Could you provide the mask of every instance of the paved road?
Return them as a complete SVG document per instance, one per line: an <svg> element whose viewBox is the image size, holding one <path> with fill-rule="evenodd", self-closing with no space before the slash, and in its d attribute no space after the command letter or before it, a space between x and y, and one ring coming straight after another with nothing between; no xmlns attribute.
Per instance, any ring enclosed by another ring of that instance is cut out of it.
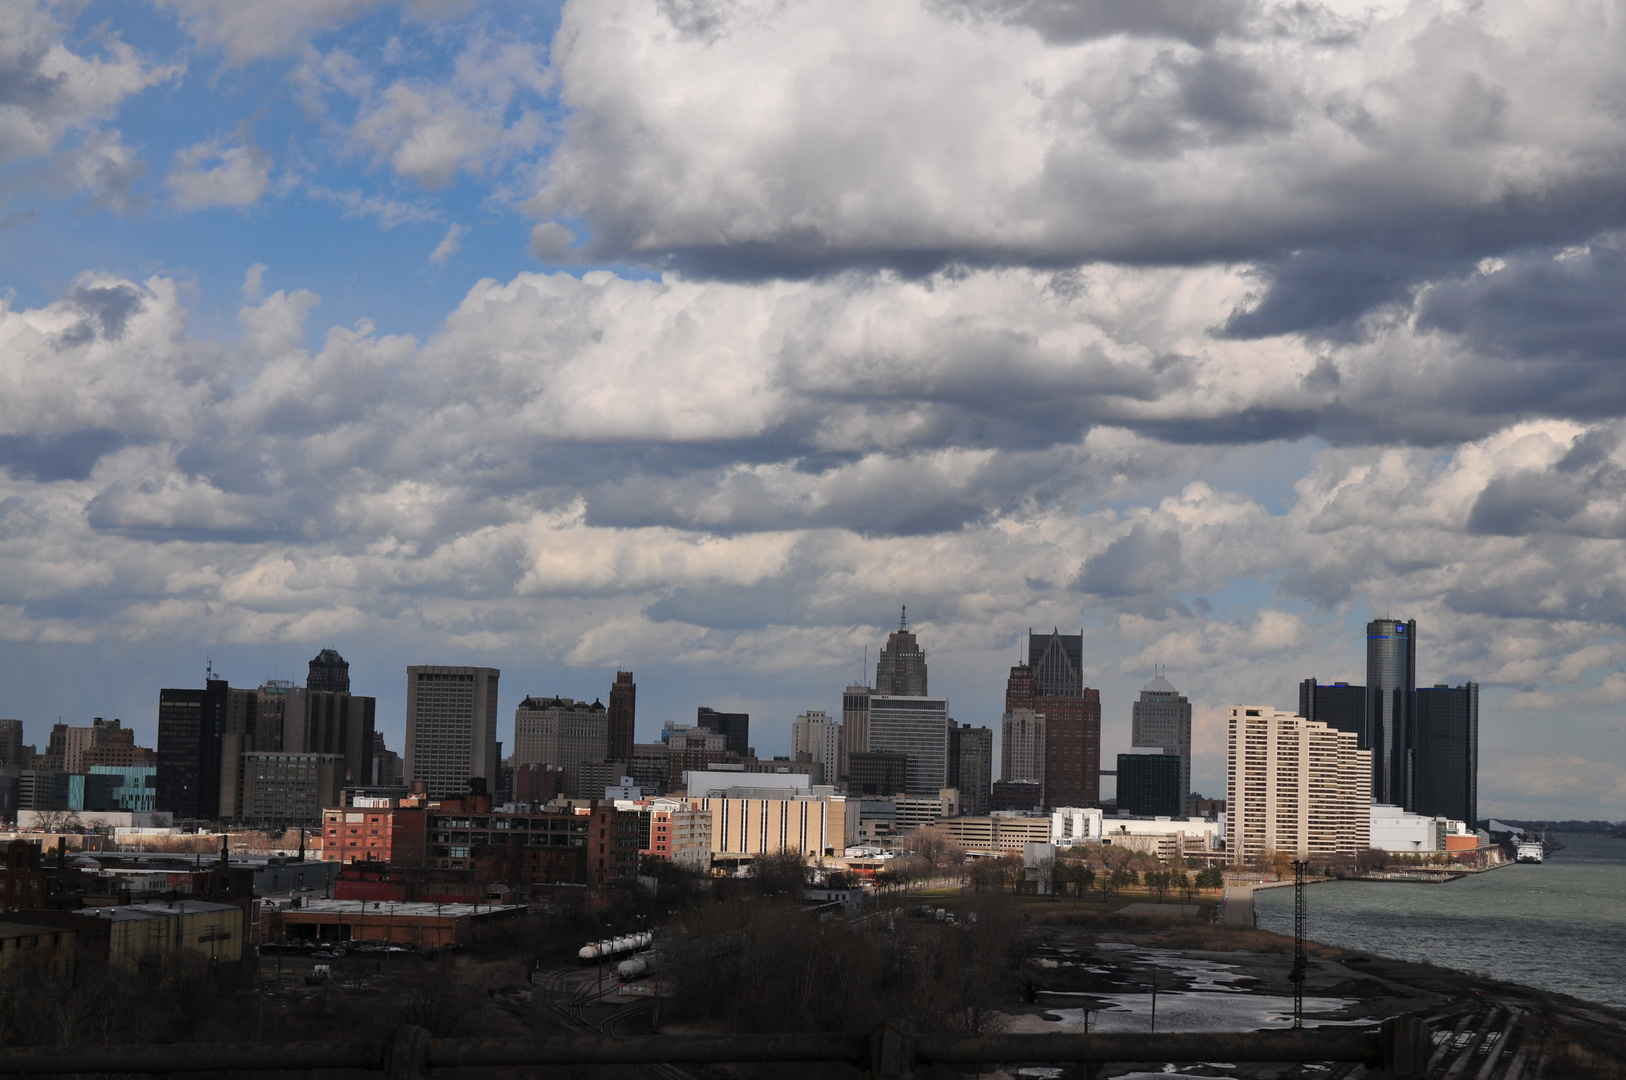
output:
<svg viewBox="0 0 1626 1080"><path fill-rule="evenodd" d="M1252 928L1255 925L1253 891L1255 887L1250 883L1234 883L1230 885L1225 899L1222 925Z"/></svg>

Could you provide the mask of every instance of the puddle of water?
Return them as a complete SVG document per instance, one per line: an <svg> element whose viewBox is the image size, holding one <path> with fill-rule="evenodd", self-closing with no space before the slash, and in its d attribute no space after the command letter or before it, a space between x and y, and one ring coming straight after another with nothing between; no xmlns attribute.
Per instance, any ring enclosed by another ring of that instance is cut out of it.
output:
<svg viewBox="0 0 1626 1080"><path fill-rule="evenodd" d="M1249 1031L1292 1027L1292 998L1286 996L1240 993L1169 992L1156 995L1156 1030L1168 1032ZM1090 1011L1089 1031L1108 1033L1148 1032L1151 1028L1152 994L1097 994L1105 1008ZM1372 1023L1371 1019L1351 1020L1322 1019L1313 1014L1334 1013L1357 1003L1354 999L1307 996L1304 1000L1304 1026L1360 1026ZM1047 1011L1060 1022L1044 1023L1040 1030L1084 1031L1084 1008L1054 1008Z"/></svg>

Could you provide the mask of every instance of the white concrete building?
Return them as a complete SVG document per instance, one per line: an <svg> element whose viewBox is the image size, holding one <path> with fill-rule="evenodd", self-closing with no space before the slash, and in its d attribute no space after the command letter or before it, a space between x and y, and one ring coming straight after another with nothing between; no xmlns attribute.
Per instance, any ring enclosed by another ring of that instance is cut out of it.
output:
<svg viewBox="0 0 1626 1080"><path fill-rule="evenodd" d="M790 755L793 760L799 760L799 755L806 754L809 761L819 765L819 783L833 784L839 778L842 740L842 725L822 710L809 710L796 718L792 725Z"/></svg>
<svg viewBox="0 0 1626 1080"><path fill-rule="evenodd" d="M1226 847L1232 863L1240 867L1272 851L1296 857L1360 853L1370 847L1371 751L1358 749L1356 735L1267 706L1232 706L1228 711L1228 751Z"/></svg>
<svg viewBox="0 0 1626 1080"><path fill-rule="evenodd" d="M1051 842L1061 848L1089 842L1098 842L1101 837L1103 813L1099 808L1059 807L1051 812Z"/></svg>
<svg viewBox="0 0 1626 1080"><path fill-rule="evenodd" d="M407 667L407 703L405 757L406 779L426 781L431 798L467 793L470 777L485 778L488 790L495 789L499 764L497 760L497 711L500 670L486 667L425 665Z"/></svg>
<svg viewBox="0 0 1626 1080"><path fill-rule="evenodd" d="M1020 780L1043 784L1045 764L1045 717L1031 709L1017 709L1004 715L1002 722L1001 778L1005 780Z"/></svg>
<svg viewBox="0 0 1626 1080"><path fill-rule="evenodd" d="M1466 823L1442 817L1429 817L1407 812L1401 807L1373 802L1370 807L1370 846L1374 849L1395 853L1422 853L1443 852L1447 850L1447 836L1473 836Z"/></svg>

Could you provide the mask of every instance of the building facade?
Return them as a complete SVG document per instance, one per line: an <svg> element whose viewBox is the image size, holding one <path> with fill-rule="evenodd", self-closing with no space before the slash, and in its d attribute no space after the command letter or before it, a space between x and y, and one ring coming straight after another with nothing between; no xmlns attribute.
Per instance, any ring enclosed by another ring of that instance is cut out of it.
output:
<svg viewBox="0 0 1626 1080"><path fill-rule="evenodd" d="M527 697L515 708L513 760L516 766L533 764L561 769L574 778L580 778L585 763L606 761L609 743L608 710L597 700L591 703L556 697L552 699Z"/></svg>
<svg viewBox="0 0 1626 1080"><path fill-rule="evenodd" d="M494 784L498 774L497 747L497 706L500 671L496 668L424 665L407 667L406 772L408 781L424 780L432 797L455 795L468 790L470 778L480 777Z"/></svg>
<svg viewBox="0 0 1626 1080"><path fill-rule="evenodd" d="M203 689L175 688L160 690L158 718L156 779L158 809L170 811L181 819L212 819L217 816L220 799L221 738L225 732L229 685L223 680L208 679Z"/></svg>
<svg viewBox="0 0 1626 1080"><path fill-rule="evenodd" d="M1378 619L1367 625L1366 747L1373 753L1373 794L1377 802L1413 809L1412 781L1417 621Z"/></svg>
<svg viewBox="0 0 1626 1080"><path fill-rule="evenodd" d="M323 810L323 841L320 858L325 861L374 863L403 867L423 867L426 859L426 811L423 807L395 805L392 800L383 800L385 806L357 805L346 807L328 807Z"/></svg>
<svg viewBox="0 0 1626 1080"><path fill-rule="evenodd" d="M1117 759L1117 807L1119 812L1139 817L1185 817L1185 800L1182 791L1182 777L1185 773L1181 758L1153 747L1153 752L1118 754Z"/></svg>
<svg viewBox="0 0 1626 1080"><path fill-rule="evenodd" d="M842 742L838 778L844 780L848 775L851 753L868 751L868 733L869 701L873 691L869 686L854 684L847 686L843 694L842 721Z"/></svg>
<svg viewBox="0 0 1626 1080"><path fill-rule="evenodd" d="M876 668L875 694L902 697L924 697L928 695L928 671L923 651L915 635L908 630L906 607L902 611L898 630L890 634L880 653Z"/></svg>
<svg viewBox="0 0 1626 1080"><path fill-rule="evenodd" d="M908 758L905 791L912 795L931 797L948 785L949 716L947 697L897 696L878 693L870 699L869 736L870 750L903 754Z"/></svg>
<svg viewBox="0 0 1626 1080"><path fill-rule="evenodd" d="M631 761L633 756L636 709L636 685L632 671L618 671L610 690L607 714L607 747L606 756L612 760Z"/></svg>
<svg viewBox="0 0 1626 1080"><path fill-rule="evenodd" d="M242 803L237 816L242 820L278 827L321 824L324 808L337 804L344 784L345 757L338 754L268 752L248 751L240 755Z"/></svg>
<svg viewBox="0 0 1626 1080"><path fill-rule="evenodd" d="M1045 750L1044 717L1030 708L1018 708L1005 713L1002 720L1003 734L1001 753L1002 759L1002 779L1009 781L1025 781L1042 785L1044 777L1044 754Z"/></svg>
<svg viewBox="0 0 1626 1080"><path fill-rule="evenodd" d="M313 692L349 694L351 689L350 682L349 665L335 649L324 648L309 662L306 689Z"/></svg>
<svg viewBox="0 0 1626 1080"><path fill-rule="evenodd" d="M838 856L844 853L848 836L846 816L847 801L841 796L792 796L781 798L743 797L704 797L690 802L711 815L711 850L714 857L721 855L763 855L789 850L807 857Z"/></svg>
<svg viewBox="0 0 1626 1080"><path fill-rule="evenodd" d="M1132 706L1132 745L1136 747L1157 747L1180 759L1180 775L1177 782L1180 794L1180 808L1173 812L1183 817L1186 813L1185 804L1191 793L1190 769L1192 712L1191 704L1161 673L1142 688L1139 699ZM1122 810L1123 777L1119 775L1119 805Z"/></svg>
<svg viewBox="0 0 1626 1080"><path fill-rule="evenodd" d="M1266 706L1238 706L1228 709L1228 753L1226 843L1231 862L1239 867L1255 864L1271 851L1298 857L1363 854L1370 845L1371 751L1360 749L1355 735Z"/></svg>
<svg viewBox="0 0 1626 1080"><path fill-rule="evenodd" d="M1007 683L1007 712L1016 707L1028 707L1044 717L1045 750L1044 755L1043 797L1045 806L1090 806L1099 805L1100 745L1101 720L1099 691L1083 686L1082 635L1061 635L1057 629L1049 635L1035 635L1029 630L1029 663L1034 697L1028 702Z"/></svg>
<svg viewBox="0 0 1626 1080"><path fill-rule="evenodd" d="M1459 687L1440 685L1415 690L1414 785L1414 812L1429 817L1441 817L1465 822L1471 828L1477 821L1478 683L1469 682Z"/></svg>
<svg viewBox="0 0 1626 1080"><path fill-rule="evenodd" d="M991 811L991 798L993 743L993 731L986 727L973 727L968 724L957 724L951 721L950 727L949 768L949 787L956 789L960 797L960 812L970 814L985 814Z"/></svg>
<svg viewBox="0 0 1626 1080"><path fill-rule="evenodd" d="M726 752L742 758L750 755L749 713L726 713L702 706L697 709L697 726L724 736Z"/></svg>
<svg viewBox="0 0 1626 1080"><path fill-rule="evenodd" d="M1366 687L1343 683L1319 684L1316 678L1312 677L1300 683L1298 715L1356 735L1362 749L1371 749L1367 744L1366 712L1367 706Z"/></svg>
<svg viewBox="0 0 1626 1080"><path fill-rule="evenodd" d="M818 766L813 781L817 783L834 784L838 778L842 743L842 725L822 710L807 710L793 721L791 732L791 757L795 759L806 753L808 761Z"/></svg>
<svg viewBox="0 0 1626 1080"><path fill-rule="evenodd" d="M681 803L669 807L657 806L649 810L649 844L640 854L663 859L690 870L703 873L709 869L711 861L711 816L709 812Z"/></svg>
<svg viewBox="0 0 1626 1080"><path fill-rule="evenodd" d="M907 754L879 751L854 752L850 760L850 769L846 785L847 793L852 796L881 797L899 794L906 790L908 761Z"/></svg>

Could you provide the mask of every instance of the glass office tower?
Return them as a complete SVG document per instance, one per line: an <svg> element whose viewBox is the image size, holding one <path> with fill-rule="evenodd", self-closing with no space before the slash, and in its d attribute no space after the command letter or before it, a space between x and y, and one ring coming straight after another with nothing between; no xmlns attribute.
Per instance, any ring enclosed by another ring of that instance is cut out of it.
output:
<svg viewBox="0 0 1626 1080"><path fill-rule="evenodd" d="M1414 808L1417 813L1465 821L1472 828L1477 818L1478 684L1470 682L1456 688L1444 685L1417 689L1414 743Z"/></svg>
<svg viewBox="0 0 1626 1080"><path fill-rule="evenodd" d="M1413 809L1413 772L1416 642L1416 620L1379 619L1367 625L1366 747L1373 752L1373 802Z"/></svg>

